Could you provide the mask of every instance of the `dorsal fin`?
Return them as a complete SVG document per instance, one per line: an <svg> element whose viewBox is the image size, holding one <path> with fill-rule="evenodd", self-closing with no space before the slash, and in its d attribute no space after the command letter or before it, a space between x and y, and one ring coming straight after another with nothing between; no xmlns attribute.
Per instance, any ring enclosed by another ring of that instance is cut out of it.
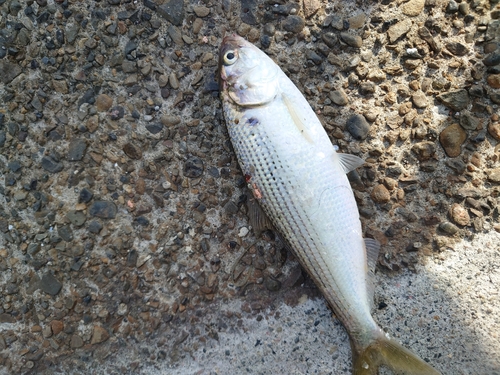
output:
<svg viewBox="0 0 500 375"><path fill-rule="evenodd" d="M365 161L357 156L351 154L337 153L339 157L341 166L346 174L364 164L366 162Z"/></svg>
<svg viewBox="0 0 500 375"><path fill-rule="evenodd" d="M309 132L306 124L307 118L299 113L300 109L294 106L292 102L286 93L282 93L282 98L284 103L288 110L295 125L304 138L310 143L313 143L313 140Z"/></svg>
<svg viewBox="0 0 500 375"><path fill-rule="evenodd" d="M367 258L367 275L366 279L367 291L367 295L371 306L373 307L374 300L373 299L374 295L375 283L375 276L374 274L380 250L380 243L376 240L369 238L364 238Z"/></svg>

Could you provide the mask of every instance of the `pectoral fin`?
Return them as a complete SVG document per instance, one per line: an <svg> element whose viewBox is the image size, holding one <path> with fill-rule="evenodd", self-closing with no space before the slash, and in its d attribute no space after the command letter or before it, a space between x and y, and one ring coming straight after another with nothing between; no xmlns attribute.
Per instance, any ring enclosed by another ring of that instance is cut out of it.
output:
<svg viewBox="0 0 500 375"><path fill-rule="evenodd" d="M293 104L289 97L283 92L282 97L283 101L287 108L295 125L304 138L310 143L313 143L313 140L307 126L307 117L303 114L302 114L300 109L293 105Z"/></svg>
<svg viewBox="0 0 500 375"><path fill-rule="evenodd" d="M338 156L340 160L340 163L343 169L346 174L351 171L359 167L365 163L365 161L357 156L351 154L337 153Z"/></svg>

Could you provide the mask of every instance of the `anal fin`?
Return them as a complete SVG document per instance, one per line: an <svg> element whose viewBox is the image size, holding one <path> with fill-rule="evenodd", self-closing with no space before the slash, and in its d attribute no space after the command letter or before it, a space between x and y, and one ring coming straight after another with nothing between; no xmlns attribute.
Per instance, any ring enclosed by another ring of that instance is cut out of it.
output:
<svg viewBox="0 0 500 375"><path fill-rule="evenodd" d="M274 230L274 226L272 224L270 220L261 207L255 198L249 196L247 200L247 205L249 222L253 229L255 234L258 236L265 230Z"/></svg>
<svg viewBox="0 0 500 375"><path fill-rule="evenodd" d="M377 240L369 238L364 238L367 258L367 275L366 280L367 290L367 294L370 304L373 304L373 300L375 287L375 270L380 250L380 244Z"/></svg>

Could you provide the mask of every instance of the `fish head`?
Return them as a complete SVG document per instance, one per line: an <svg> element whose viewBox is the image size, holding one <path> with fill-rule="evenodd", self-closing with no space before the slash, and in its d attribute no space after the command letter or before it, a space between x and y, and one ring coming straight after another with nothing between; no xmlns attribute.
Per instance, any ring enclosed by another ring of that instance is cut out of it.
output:
<svg viewBox="0 0 500 375"><path fill-rule="evenodd" d="M228 99L241 106L257 106L265 104L269 102L275 98L279 90L278 77L280 70L278 66L263 52L251 43L240 37L234 34L224 36L219 52L219 84L223 97L225 93Z"/></svg>

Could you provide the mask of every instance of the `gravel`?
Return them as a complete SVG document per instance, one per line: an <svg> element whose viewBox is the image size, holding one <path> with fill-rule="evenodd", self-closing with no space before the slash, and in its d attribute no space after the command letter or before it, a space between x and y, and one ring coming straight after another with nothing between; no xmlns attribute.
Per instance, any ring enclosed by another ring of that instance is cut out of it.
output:
<svg viewBox="0 0 500 375"><path fill-rule="evenodd" d="M349 174L367 237L376 238L383 246L378 261L374 316L381 326L445 374L500 374L498 285L499 281L500 104L500 6L494 1L419 0L370 2L305 0L300 2L155 0L81 2L0 0L0 328L0 374L223 373L350 373L350 348L345 333L306 274L272 232L255 235L247 219L247 188L231 149L222 116L216 77L217 49L225 32L236 32L262 47L290 76L314 108L339 151L363 157L367 163Z"/></svg>

